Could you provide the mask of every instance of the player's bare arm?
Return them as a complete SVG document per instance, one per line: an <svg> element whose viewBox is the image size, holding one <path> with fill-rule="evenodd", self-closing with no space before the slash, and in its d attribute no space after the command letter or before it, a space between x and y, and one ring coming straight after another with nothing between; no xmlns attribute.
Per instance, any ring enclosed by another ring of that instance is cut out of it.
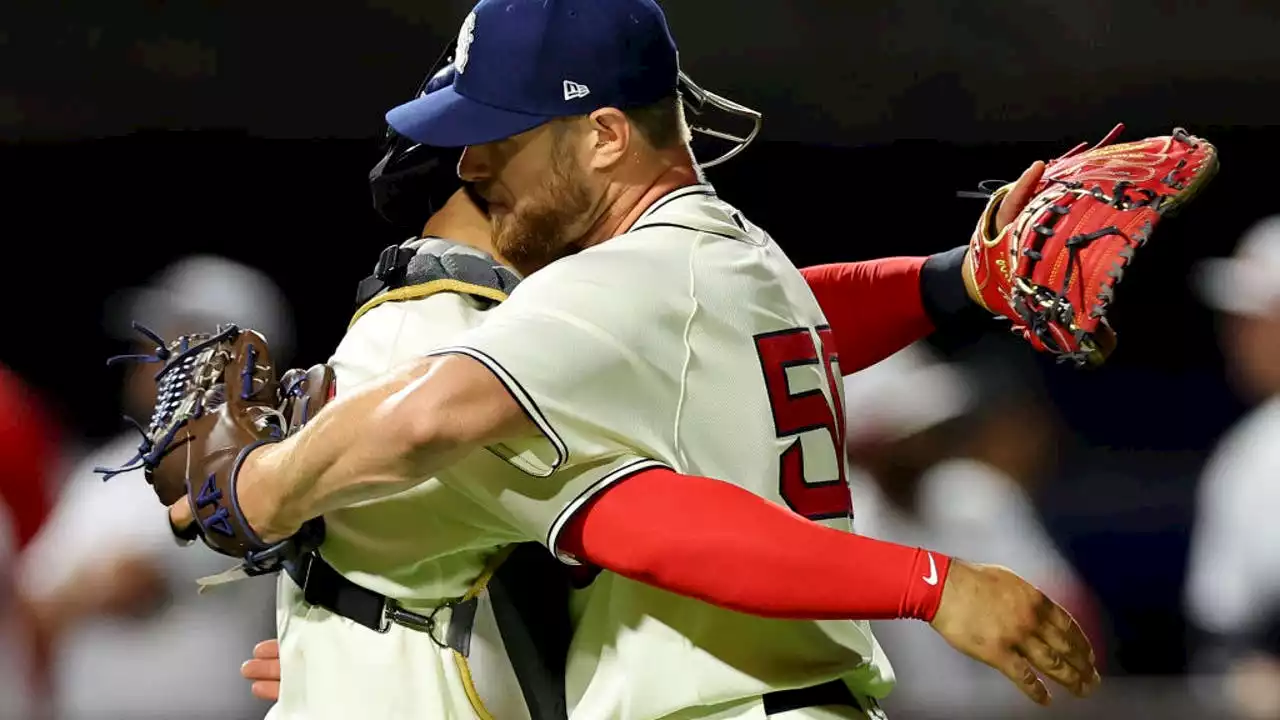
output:
<svg viewBox="0 0 1280 720"><path fill-rule="evenodd" d="M499 381L480 363L462 355L425 358L336 399L294 436L251 452L239 470L236 492L246 521L268 543L290 537L308 520L353 503L393 495L422 482L476 448L503 440L536 434L537 429ZM183 500L171 507L171 519L177 528L191 523L189 503Z"/></svg>

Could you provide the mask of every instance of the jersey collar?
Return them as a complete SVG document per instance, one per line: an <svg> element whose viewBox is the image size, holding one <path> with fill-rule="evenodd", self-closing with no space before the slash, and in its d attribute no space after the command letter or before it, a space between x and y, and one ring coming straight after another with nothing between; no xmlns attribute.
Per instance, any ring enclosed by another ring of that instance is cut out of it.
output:
<svg viewBox="0 0 1280 720"><path fill-rule="evenodd" d="M633 228L671 202L687 196L698 195L715 195L715 190L711 185L704 183L699 183L678 188L660 197L651 204L632 225Z"/></svg>

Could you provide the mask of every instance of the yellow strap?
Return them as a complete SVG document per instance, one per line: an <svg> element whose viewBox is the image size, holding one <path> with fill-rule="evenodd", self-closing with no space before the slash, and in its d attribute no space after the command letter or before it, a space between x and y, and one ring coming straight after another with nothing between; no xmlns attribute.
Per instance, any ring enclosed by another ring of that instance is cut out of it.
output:
<svg viewBox="0 0 1280 720"><path fill-rule="evenodd" d="M463 602L475 598L484 590L498 568L502 565L515 549L517 545L510 545L501 549L488 560L484 569L466 592L462 598Z"/></svg>
<svg viewBox="0 0 1280 720"><path fill-rule="evenodd" d="M484 704L475 685L467 659L456 650L451 650L460 678L463 688L479 720L496 720Z"/></svg>
<svg viewBox="0 0 1280 720"><path fill-rule="evenodd" d="M484 704L474 683L467 658L455 649L451 649L452 654L465 692L479 720L495 720ZM464 595L462 601L467 601L475 598L484 590L496 571L515 549L517 545L510 545L501 549L487 561L484 569Z"/></svg>
<svg viewBox="0 0 1280 720"><path fill-rule="evenodd" d="M507 294L497 289L453 279L439 279L416 285L397 288L374 297L358 309L349 323L348 330L364 314L385 302L402 301L419 299L443 292L451 292L471 295L503 303L508 298Z"/></svg>

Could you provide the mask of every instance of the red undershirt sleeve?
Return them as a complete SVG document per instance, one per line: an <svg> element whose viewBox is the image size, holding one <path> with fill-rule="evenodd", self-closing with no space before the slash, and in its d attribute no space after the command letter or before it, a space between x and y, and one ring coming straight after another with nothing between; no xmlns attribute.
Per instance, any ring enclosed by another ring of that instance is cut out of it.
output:
<svg viewBox="0 0 1280 720"><path fill-rule="evenodd" d="M709 478L682 475L665 468L643 471L604 491L575 514L558 538L559 551L634 580L728 609L759 616L793 619L883 619L912 618L931 621L937 609L951 560L938 552L881 541L822 526L729 483Z"/></svg>
<svg viewBox="0 0 1280 720"><path fill-rule="evenodd" d="M802 272L830 325L836 340L842 374L848 375L872 365L930 334L936 328L925 308L921 287L921 273L927 257L896 257L870 261L823 265L804 268Z"/></svg>

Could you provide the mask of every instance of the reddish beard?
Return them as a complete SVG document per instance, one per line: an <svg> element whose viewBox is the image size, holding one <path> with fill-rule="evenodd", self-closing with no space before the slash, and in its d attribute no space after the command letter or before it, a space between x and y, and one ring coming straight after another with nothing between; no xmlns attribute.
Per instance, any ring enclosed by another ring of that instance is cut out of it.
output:
<svg viewBox="0 0 1280 720"><path fill-rule="evenodd" d="M558 137L553 148L549 178L540 197L526 199L521 208L493 218L494 248L510 263L524 274L528 274L574 251L573 242L576 238L570 236L571 231L579 227L592 208L591 197L575 166L565 143Z"/></svg>

